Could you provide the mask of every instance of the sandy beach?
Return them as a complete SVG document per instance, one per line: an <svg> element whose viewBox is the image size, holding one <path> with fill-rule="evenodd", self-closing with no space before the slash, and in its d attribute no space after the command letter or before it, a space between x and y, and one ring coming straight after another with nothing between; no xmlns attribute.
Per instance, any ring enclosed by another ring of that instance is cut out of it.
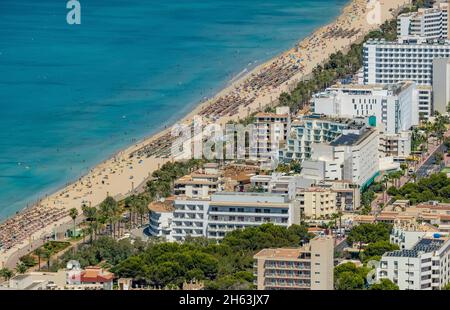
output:
<svg viewBox="0 0 450 310"><path fill-rule="evenodd" d="M345 50L352 44L360 41L371 30L378 28L379 24L369 24L367 16L372 7L367 7L367 0L354 0L343 10L341 15L334 22L319 29L294 47L237 79L214 97L200 104L179 122L190 124L194 116L201 115L205 121L223 124L243 118L254 112L276 103L280 94L290 90L304 77L310 74L317 65L325 62L332 53ZM147 180L151 173L167 161L174 160L170 156L171 136L168 128L118 153L94 168L86 175L52 195L42 198L36 205L21 212L0 225L0 240L3 244L0 254L0 266L10 266L9 258L21 248L27 247L49 234L60 225L72 221L67 211L76 207L80 213L82 204L96 206L109 195L119 200L129 195ZM382 0L381 5L381 23L392 18L393 11L410 2L409 0Z"/></svg>

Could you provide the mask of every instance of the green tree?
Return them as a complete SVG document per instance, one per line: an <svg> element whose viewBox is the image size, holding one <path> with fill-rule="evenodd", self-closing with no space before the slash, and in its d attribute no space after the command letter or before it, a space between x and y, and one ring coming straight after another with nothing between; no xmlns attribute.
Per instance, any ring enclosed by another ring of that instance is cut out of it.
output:
<svg viewBox="0 0 450 310"><path fill-rule="evenodd" d="M399 250L399 248L396 244L392 244L388 241L382 240L372 243L371 243L366 247L364 251L364 255L369 257L374 256L382 256L384 253L396 250Z"/></svg>
<svg viewBox="0 0 450 310"><path fill-rule="evenodd" d="M42 256L47 262L47 271L50 271L51 262L51 258L53 254L54 254L52 249L45 249L45 247L42 251Z"/></svg>
<svg viewBox="0 0 450 310"><path fill-rule="evenodd" d="M7 281L11 278L13 277L14 273L11 269L5 267L5 268L0 269L0 277L1 277L6 281Z"/></svg>
<svg viewBox="0 0 450 310"><path fill-rule="evenodd" d="M109 196L99 205L100 215L105 222L109 222L110 230L110 236L114 236L115 231L113 225L116 217L119 211L118 205L116 201L111 197Z"/></svg>
<svg viewBox="0 0 450 310"><path fill-rule="evenodd" d="M43 251L41 247L38 248L34 250L34 254L38 257L38 270L42 269L41 268L41 259L43 256Z"/></svg>
<svg viewBox="0 0 450 310"><path fill-rule="evenodd" d="M339 276L336 281L336 289L339 290L360 290L364 288L364 283L365 283L364 279L361 275L357 273L348 272L344 272L339 275Z"/></svg>
<svg viewBox="0 0 450 310"><path fill-rule="evenodd" d="M15 269L17 273L22 274L24 274L28 269L28 268L24 263L19 261L18 263L17 261L16 267Z"/></svg>
<svg viewBox="0 0 450 310"><path fill-rule="evenodd" d="M363 224L353 227L349 233L347 239L348 242L352 244L356 242L359 243L360 250L363 243L371 243L381 241L389 241L389 234L392 227L383 223L378 223L376 224Z"/></svg>
<svg viewBox="0 0 450 310"><path fill-rule="evenodd" d="M391 280L387 279L381 279L379 283L376 283L370 286L369 289L372 290L399 290L399 286L392 282Z"/></svg>

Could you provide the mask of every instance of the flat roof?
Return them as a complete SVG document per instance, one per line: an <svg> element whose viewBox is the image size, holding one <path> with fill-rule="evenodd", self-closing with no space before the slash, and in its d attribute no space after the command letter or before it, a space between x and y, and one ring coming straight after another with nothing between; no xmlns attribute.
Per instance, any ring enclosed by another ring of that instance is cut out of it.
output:
<svg viewBox="0 0 450 310"><path fill-rule="evenodd" d="M399 250L386 253L382 256L395 257L418 257L422 253L428 253L438 251L443 245L448 238L422 238L411 250Z"/></svg>
<svg viewBox="0 0 450 310"><path fill-rule="evenodd" d="M305 250L304 248L277 248L275 249L264 249L254 255L254 258L277 259L298 259L301 253L306 251Z"/></svg>
<svg viewBox="0 0 450 310"><path fill-rule="evenodd" d="M270 113L266 113L260 112L255 115L256 118L268 118L266 117L275 118L285 118L289 117L289 114L282 114Z"/></svg>
<svg viewBox="0 0 450 310"><path fill-rule="evenodd" d="M370 128L366 128L363 133L359 134L350 133L339 135L336 139L331 142L330 143L331 146L340 146L344 145L345 146L356 145L360 143L370 136L374 131L374 129Z"/></svg>
<svg viewBox="0 0 450 310"><path fill-rule="evenodd" d="M259 207L264 207L269 208L267 207L278 208L285 208L289 207L289 203L285 203L265 202L250 202L252 201L247 202L243 202L223 201L225 202L219 201L211 201L209 206L229 206L246 207L250 207L254 206Z"/></svg>
<svg viewBox="0 0 450 310"><path fill-rule="evenodd" d="M148 209L151 211L158 212L172 212L175 210L174 203L174 197L170 197L168 198L167 198L163 201L156 201L152 202L148 205Z"/></svg>

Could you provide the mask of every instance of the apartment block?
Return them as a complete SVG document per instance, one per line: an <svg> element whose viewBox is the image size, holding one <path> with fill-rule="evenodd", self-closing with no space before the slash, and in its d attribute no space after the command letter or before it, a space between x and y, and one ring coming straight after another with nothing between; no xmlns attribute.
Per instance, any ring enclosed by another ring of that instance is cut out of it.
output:
<svg viewBox="0 0 450 310"><path fill-rule="evenodd" d="M182 195L193 198L207 198L213 193L223 190L224 184L221 173L219 171L218 164L214 163L206 163L203 168L196 171L188 175L182 177L176 180L174 184L174 191L175 195Z"/></svg>
<svg viewBox="0 0 450 310"><path fill-rule="evenodd" d="M209 205L207 228L207 238L219 239L223 238L227 232L238 229L260 225L266 223L287 227L300 222L300 206L294 201L290 201L288 196L284 195L267 193L250 193L223 192L212 195Z"/></svg>
<svg viewBox="0 0 450 310"><path fill-rule="evenodd" d="M255 145L251 151L252 154L256 155L258 159L268 159L278 155L279 144L286 140L290 131L290 127L291 123L289 107L277 107L275 113L259 113L255 115L255 124L257 135L257 140Z"/></svg>
<svg viewBox="0 0 450 310"><path fill-rule="evenodd" d="M172 230L173 212L175 211L174 202L174 196L169 198L163 198L157 201L151 202L148 207L149 211L149 224L148 228L149 232L152 236L159 237L166 237L170 235Z"/></svg>
<svg viewBox="0 0 450 310"><path fill-rule="evenodd" d="M319 187L309 187L311 188L299 189L297 192L297 197L299 200L303 218L312 219L328 218L339 210L337 206L337 194L332 190Z"/></svg>
<svg viewBox="0 0 450 310"><path fill-rule="evenodd" d="M300 176L285 175L281 173L274 173L270 175L256 175L251 177L250 180L253 188L266 192L276 194L286 194L290 199L294 199L296 195L297 188L303 188L308 187L315 183L315 181L310 179L306 179Z"/></svg>
<svg viewBox="0 0 450 310"><path fill-rule="evenodd" d="M394 161L399 162L403 162L411 155L412 131L403 131L397 134L388 134L384 133L380 134L379 152L382 157L392 157Z"/></svg>
<svg viewBox="0 0 450 310"><path fill-rule="evenodd" d="M212 194L209 198L195 198L183 196L178 196L174 198L172 207L151 204L150 228L149 230L152 235L165 237L168 241L183 241L187 236L198 237L206 237L214 239L222 239L226 233L238 229L257 226L267 223L286 227L300 222L300 205L295 201L291 201L287 194L231 192L220 192Z"/></svg>
<svg viewBox="0 0 450 310"><path fill-rule="evenodd" d="M445 115L447 111L447 107L450 102L450 58L435 58L433 61L433 110Z"/></svg>
<svg viewBox="0 0 450 310"><path fill-rule="evenodd" d="M254 256L254 273L256 278L255 283L258 290L333 290L333 274L334 262L333 258L334 250L334 240L329 236L324 237L317 237L313 239L306 245L300 248L291 248L263 249Z"/></svg>
<svg viewBox="0 0 450 310"><path fill-rule="evenodd" d="M320 180L346 180L362 188L364 188L370 184L379 172L379 156L378 152L379 144L379 133L377 129L364 127L359 130L347 130L341 135L330 143L314 143L312 146L313 151L310 159L303 161L302 177Z"/></svg>
<svg viewBox="0 0 450 310"><path fill-rule="evenodd" d="M417 85L418 97L418 111L419 121L423 121L428 120L430 116L432 116L434 111L433 104L433 90L432 86L428 85Z"/></svg>
<svg viewBox="0 0 450 310"><path fill-rule="evenodd" d="M377 269L377 279L385 278L389 279L398 285L401 290L435 290L440 289L450 282L450 239L447 237L442 237L438 232L431 237L425 237L419 240L412 248L389 252L385 253L381 258L380 265Z"/></svg>
<svg viewBox="0 0 450 310"><path fill-rule="evenodd" d="M298 120L293 122L291 132L284 147L280 149L279 156L280 161L286 162L290 162L294 160L303 161L310 158L312 153L312 143L319 143L330 142L341 135L344 129L360 129L365 126L366 120L364 119L358 119L352 120L345 118L334 118L316 114L303 116Z"/></svg>

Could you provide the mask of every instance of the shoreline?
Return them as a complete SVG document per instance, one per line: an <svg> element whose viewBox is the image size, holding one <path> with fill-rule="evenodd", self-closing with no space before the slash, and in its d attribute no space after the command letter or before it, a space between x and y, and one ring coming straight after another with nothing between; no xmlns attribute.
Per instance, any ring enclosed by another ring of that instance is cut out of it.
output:
<svg viewBox="0 0 450 310"><path fill-rule="evenodd" d="M296 42L295 46L256 66L244 73L245 68L229 81L224 88L212 97L193 105L192 110L172 124L164 125L162 130L155 129L155 133L139 140L113 154L107 159L89 169L87 173L68 183L50 194L38 199L36 203L24 208L13 215L4 219L0 223L2 225L18 220L28 212L38 209L53 209L61 211L61 217L38 230L33 232L28 232L26 237L7 251L0 250L0 267L18 249L31 244L56 227L55 223L72 220L64 213L74 207L81 211L81 204L85 203L95 206L109 195L119 199L125 197L138 187L156 170L164 163L174 159L169 157L150 157L144 158L145 152L139 156L139 151L146 147L153 149L152 143L156 143L160 139L164 141L172 126L178 123L189 123L194 116L204 114L205 109L213 107L220 99L238 93L237 98L252 98L247 105L239 104L235 113L222 115L216 118L215 112L204 115L209 121L224 124L231 120L235 121L276 102L282 92L287 91L302 78L310 74L313 68L327 60L330 54L340 50L344 50L354 43L363 38L365 34L380 25L368 25L365 19L365 14L360 15L352 9L366 9L367 0L352 0L342 8L340 15L328 24L320 27L303 39ZM302 68L294 72L284 81L280 84L271 85L247 92L247 88L241 88L248 80L258 79L258 75L271 74L273 69L285 73L280 69L290 68L292 55L303 57L304 62L297 59L293 66ZM320 37L327 34L327 30L337 27L341 28L345 26L359 30L348 38L342 38L331 36L330 42L321 42ZM391 18L389 11L407 3L407 0L385 0L381 2L384 14L382 21ZM321 49L319 43L326 48Z"/></svg>

